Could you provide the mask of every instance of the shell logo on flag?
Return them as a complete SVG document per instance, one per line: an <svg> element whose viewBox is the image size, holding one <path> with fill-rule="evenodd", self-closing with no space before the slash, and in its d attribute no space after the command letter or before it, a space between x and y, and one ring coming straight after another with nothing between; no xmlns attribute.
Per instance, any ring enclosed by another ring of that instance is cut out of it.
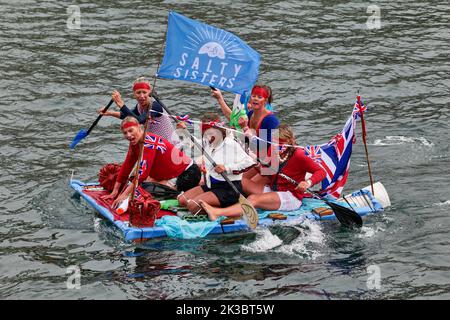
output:
<svg viewBox="0 0 450 320"><path fill-rule="evenodd" d="M201 47L198 53L201 54L206 54L210 57L213 58L217 57L221 59L225 59L225 52L222 46L216 42L209 42L207 43Z"/></svg>

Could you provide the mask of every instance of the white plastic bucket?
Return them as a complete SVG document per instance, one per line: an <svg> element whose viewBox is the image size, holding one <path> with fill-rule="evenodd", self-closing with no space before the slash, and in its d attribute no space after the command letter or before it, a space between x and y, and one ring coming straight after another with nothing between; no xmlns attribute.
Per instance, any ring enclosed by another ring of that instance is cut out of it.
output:
<svg viewBox="0 0 450 320"><path fill-rule="evenodd" d="M374 196L376 200L380 203L383 208L386 208L392 205L391 204L387 191L381 182L376 182L373 186L374 192L373 196ZM362 207L369 206L367 202L371 203L370 202L369 198L365 199L364 196L351 196L351 194L350 194L346 196L346 198L350 203L351 204L356 206L357 207ZM371 187L370 185L362 189L367 190L372 193L371 188Z"/></svg>

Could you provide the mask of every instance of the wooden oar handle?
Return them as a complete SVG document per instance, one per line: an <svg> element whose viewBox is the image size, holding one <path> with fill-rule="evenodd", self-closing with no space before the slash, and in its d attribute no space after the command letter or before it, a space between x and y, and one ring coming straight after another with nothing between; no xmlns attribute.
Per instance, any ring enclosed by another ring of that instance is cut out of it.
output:
<svg viewBox="0 0 450 320"><path fill-rule="evenodd" d="M297 181L282 173L279 173L280 176L284 178L288 181L296 185L300 184ZM318 192L314 191L309 188L305 189L310 193L314 195L316 197L321 200L324 200L319 194Z"/></svg>
<svg viewBox="0 0 450 320"><path fill-rule="evenodd" d="M101 118L102 118L103 114L100 114L88 130L86 135L88 135L91 131L97 124ZM114 101L115 100L111 99L107 106L104 108L102 112L106 112L112 104Z"/></svg>

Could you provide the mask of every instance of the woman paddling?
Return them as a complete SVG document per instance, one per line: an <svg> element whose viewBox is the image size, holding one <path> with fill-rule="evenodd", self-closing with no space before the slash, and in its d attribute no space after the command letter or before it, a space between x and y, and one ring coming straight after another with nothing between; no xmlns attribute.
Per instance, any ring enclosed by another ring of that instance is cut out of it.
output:
<svg viewBox="0 0 450 320"><path fill-rule="evenodd" d="M196 214L203 210L198 203L201 201L215 206L226 207L232 205L238 202L239 196L225 180L220 174L225 172L238 191L242 192L242 186L241 181L242 177L242 173L256 165L252 158L246 154L239 143L230 136L227 136L226 130L215 126L223 126L217 113L206 113L202 119L202 132L204 152L210 155L217 165L214 167L212 163L205 159L205 166L206 172L204 185L198 186L180 195L178 198L180 205L188 208L191 213Z"/></svg>
<svg viewBox="0 0 450 320"><path fill-rule="evenodd" d="M149 81L144 77L138 77L133 84L133 95L137 102L135 107L132 111L127 107L122 99L120 92L115 89L112 93L112 98L117 106L119 107L120 111L109 111L103 112L103 107L98 110L98 113L107 116L111 116L122 119L126 118L128 116L132 116L139 120L139 124L144 124L147 116L147 111L151 105L150 114L151 118L149 121L147 130L160 136L168 140L172 143L178 145L179 141L178 135L175 133L175 129L172 123L160 104L151 97L152 88Z"/></svg>
<svg viewBox="0 0 450 320"><path fill-rule="evenodd" d="M303 198L307 189L320 182L326 177L326 172L316 163L311 159L305 155L302 149L293 147L295 144L295 138L291 128L284 124L279 127L279 138L274 137L274 143L280 144L279 151L277 155L279 162L279 167L276 174L271 175L257 181L253 181L248 179L243 180L243 184L247 184L246 189L252 191L248 199L254 207L266 210L272 210L291 211L299 209L302 203ZM219 216L236 217L242 215L242 210L239 204L224 208L219 208L211 205L205 202L200 201L200 204L207 213L211 220L216 220ZM296 186L281 176L280 172L300 183ZM313 174L310 178L306 180L306 172Z"/></svg>

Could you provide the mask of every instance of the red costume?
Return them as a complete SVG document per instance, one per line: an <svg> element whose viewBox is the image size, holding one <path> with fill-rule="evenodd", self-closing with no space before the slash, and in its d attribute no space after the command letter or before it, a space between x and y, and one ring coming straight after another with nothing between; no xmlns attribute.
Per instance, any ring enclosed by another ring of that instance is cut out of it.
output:
<svg viewBox="0 0 450 320"><path fill-rule="evenodd" d="M157 181L173 179L177 177L186 170L186 169L192 162L191 158L186 155L167 140L155 134L147 132L144 141L144 149L142 161L139 170L139 183L143 182L149 176ZM128 151L125 161L122 165L116 181L123 184L127 181L130 174L139 157L140 144L130 145Z"/></svg>
<svg viewBox="0 0 450 320"><path fill-rule="evenodd" d="M326 172L315 162L304 154L304 151L300 149L296 149L296 150L287 163L281 170L281 172L299 183L305 180L306 173L310 173L313 175L309 178L313 184L314 185L322 181L326 176ZM278 174L271 176L271 182L270 186L273 191L289 191L300 200L306 195L299 190L294 190L297 186L291 182L290 182ZM276 190L274 190L275 181L277 185Z"/></svg>

